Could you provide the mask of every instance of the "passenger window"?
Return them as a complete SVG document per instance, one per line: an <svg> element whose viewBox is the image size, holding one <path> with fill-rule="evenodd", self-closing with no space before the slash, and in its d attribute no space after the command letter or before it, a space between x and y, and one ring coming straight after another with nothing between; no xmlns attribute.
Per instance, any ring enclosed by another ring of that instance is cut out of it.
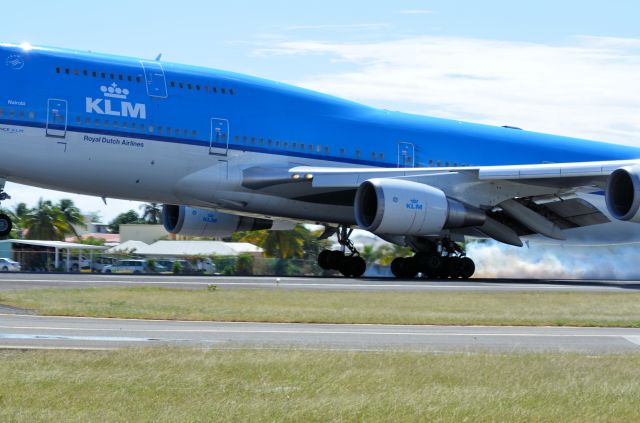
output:
<svg viewBox="0 0 640 423"><path fill-rule="evenodd" d="M311 144L309 144L308 147L309 152L313 152L313 145Z"/></svg>
<svg viewBox="0 0 640 423"><path fill-rule="evenodd" d="M358 148L355 153L357 158L359 158L361 154L361 152Z"/></svg>
<svg viewBox="0 0 640 423"><path fill-rule="evenodd" d="M199 91L200 91L201 88L199 84L196 84L196 90Z"/></svg>
<svg viewBox="0 0 640 423"><path fill-rule="evenodd" d="M175 81L171 81L170 85L171 85L172 88L175 88L176 84Z"/></svg>
<svg viewBox="0 0 640 423"><path fill-rule="evenodd" d="M132 130L136 129L137 124L134 122L131 123L131 128Z"/></svg>
<svg viewBox="0 0 640 423"><path fill-rule="evenodd" d="M122 74L118 74L118 78L121 82L122 80L123 82L124 78Z"/></svg>
<svg viewBox="0 0 640 423"><path fill-rule="evenodd" d="M213 93L217 93L218 91L217 87L213 87Z"/></svg>
<svg viewBox="0 0 640 423"><path fill-rule="evenodd" d="M171 135L171 128L169 127L166 128L166 133L167 135Z"/></svg>
<svg viewBox="0 0 640 423"><path fill-rule="evenodd" d="M251 141L252 145L255 145L256 144L256 140L255 137L252 137Z"/></svg>
<svg viewBox="0 0 640 423"><path fill-rule="evenodd" d="M85 68L83 71L83 75L86 76L88 76L88 72Z"/></svg>
<svg viewBox="0 0 640 423"><path fill-rule="evenodd" d="M114 128L118 128L119 127L119 123L118 121L114 121L113 124Z"/></svg>
<svg viewBox="0 0 640 423"><path fill-rule="evenodd" d="M100 126L100 121L99 119L95 119L94 123L95 125L96 126Z"/></svg>
<svg viewBox="0 0 640 423"><path fill-rule="evenodd" d="M110 79L113 80L115 79L115 77L114 73L110 73Z"/></svg>
<svg viewBox="0 0 640 423"><path fill-rule="evenodd" d="M179 88L182 89L184 88L184 85L181 81L179 84Z"/></svg>
<svg viewBox="0 0 640 423"><path fill-rule="evenodd" d="M317 145L316 148L316 152L320 153L322 150L322 149L321 145Z"/></svg>
<svg viewBox="0 0 640 423"><path fill-rule="evenodd" d="M325 146L324 149L325 154L326 154L328 155L330 151L328 146Z"/></svg>
<svg viewBox="0 0 640 423"><path fill-rule="evenodd" d="M184 129L183 131L183 135L186 136L189 134L189 130L188 129Z"/></svg>
<svg viewBox="0 0 640 423"><path fill-rule="evenodd" d="M192 84L190 83L188 83L188 89L191 90L192 88Z"/></svg>
<svg viewBox="0 0 640 423"><path fill-rule="evenodd" d="M65 74L69 75L70 73L70 69L66 68L65 69Z"/></svg>
<svg viewBox="0 0 640 423"><path fill-rule="evenodd" d="M268 139L268 146L271 147L273 143L272 140L273 139Z"/></svg>
<svg viewBox="0 0 640 423"><path fill-rule="evenodd" d="M226 94L226 89L225 88L221 88L221 92L222 94Z"/></svg>
<svg viewBox="0 0 640 423"><path fill-rule="evenodd" d="M61 73L61 71L60 67L56 67L56 73L59 74Z"/></svg>
<svg viewBox="0 0 640 423"><path fill-rule="evenodd" d="M340 150L340 155L345 155L345 150L346 149L342 148Z"/></svg>
<svg viewBox="0 0 640 423"><path fill-rule="evenodd" d="M106 79L106 73L105 72L101 72L101 77L104 79Z"/></svg>
<svg viewBox="0 0 640 423"><path fill-rule="evenodd" d="M237 144L240 140L240 136L238 135L237 134L234 138L234 139Z"/></svg>
<svg viewBox="0 0 640 423"><path fill-rule="evenodd" d="M19 118L22 119L24 118L25 114L25 112L24 111L20 111L19 114Z"/></svg>
<svg viewBox="0 0 640 423"><path fill-rule="evenodd" d="M128 82L132 82L132 77L131 75L127 75L127 78Z"/></svg>
<svg viewBox="0 0 640 423"><path fill-rule="evenodd" d="M80 124L81 122L81 118L82 117L78 116L76 118L76 123Z"/></svg>
<svg viewBox="0 0 640 423"><path fill-rule="evenodd" d="M148 129L149 133L153 133L154 132L154 128L153 125L149 125Z"/></svg>
<svg viewBox="0 0 640 423"><path fill-rule="evenodd" d="M34 120L35 118L35 112L31 111L29 113L29 118L30 120Z"/></svg>
<svg viewBox="0 0 640 423"><path fill-rule="evenodd" d="M176 136L179 136L180 134L180 130L179 128L175 128L175 132L174 130Z"/></svg>
<svg viewBox="0 0 640 423"><path fill-rule="evenodd" d="M123 127L121 128L126 128L128 127L128 123L125 121L123 121L121 126Z"/></svg>
<svg viewBox="0 0 640 423"><path fill-rule="evenodd" d="M384 160L384 153L380 153L379 156L379 160L382 160L380 161Z"/></svg>
<svg viewBox="0 0 640 423"><path fill-rule="evenodd" d="M229 92L230 95L234 95L234 90L232 89L230 89Z"/></svg>
<svg viewBox="0 0 640 423"><path fill-rule="evenodd" d="M208 85L205 85L205 91L208 92L210 91L210 89Z"/></svg>
<svg viewBox="0 0 640 423"><path fill-rule="evenodd" d="M192 130L192 136L193 138L197 137L198 133L196 130Z"/></svg>
<svg viewBox="0 0 640 423"><path fill-rule="evenodd" d="M92 75L93 77L97 77L97 72L96 71L92 71Z"/></svg>
<svg viewBox="0 0 640 423"><path fill-rule="evenodd" d="M80 73L78 69L74 69L74 74L75 76L79 76Z"/></svg>
<svg viewBox="0 0 640 423"><path fill-rule="evenodd" d="M144 131L145 129L145 124L140 124L140 131Z"/></svg>

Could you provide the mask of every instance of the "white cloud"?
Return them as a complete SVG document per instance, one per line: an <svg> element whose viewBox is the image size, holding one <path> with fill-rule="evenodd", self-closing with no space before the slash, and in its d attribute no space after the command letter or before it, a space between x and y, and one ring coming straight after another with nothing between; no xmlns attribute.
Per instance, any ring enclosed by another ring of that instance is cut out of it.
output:
<svg viewBox="0 0 640 423"><path fill-rule="evenodd" d="M565 45L558 45L463 38L424 36L391 41L342 43L315 41L291 41L272 45L261 53L295 55L328 55L330 60L352 64L353 70L311 75L292 83L381 107L490 124L519 126L526 129L635 145L640 145L640 39L577 37Z"/></svg>

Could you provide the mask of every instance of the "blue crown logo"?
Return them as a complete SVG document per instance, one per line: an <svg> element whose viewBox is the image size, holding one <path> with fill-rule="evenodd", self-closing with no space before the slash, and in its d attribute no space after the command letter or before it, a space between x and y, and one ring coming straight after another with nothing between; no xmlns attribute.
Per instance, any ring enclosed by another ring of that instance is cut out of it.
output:
<svg viewBox="0 0 640 423"><path fill-rule="evenodd" d="M129 89L121 89L115 82L109 86L101 86L100 89L103 93L105 97L121 99L126 99L129 93Z"/></svg>

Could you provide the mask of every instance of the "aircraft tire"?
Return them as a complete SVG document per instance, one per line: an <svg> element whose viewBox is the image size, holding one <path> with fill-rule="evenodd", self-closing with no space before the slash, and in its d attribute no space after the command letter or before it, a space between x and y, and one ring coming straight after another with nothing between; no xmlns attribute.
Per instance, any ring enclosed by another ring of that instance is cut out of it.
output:
<svg viewBox="0 0 640 423"><path fill-rule="evenodd" d="M319 267L323 269L324 270L330 270L331 268L328 263L329 263L329 257L332 251L328 250L322 250L319 254L317 259Z"/></svg>
<svg viewBox="0 0 640 423"><path fill-rule="evenodd" d="M471 259L467 257L464 257L460 259L459 267L460 269L460 277L463 279L468 279L472 277L475 272L475 264L472 259Z"/></svg>
<svg viewBox="0 0 640 423"><path fill-rule="evenodd" d="M355 256L357 257L345 257L342 262L339 270L342 275L346 277L354 277L356 278L362 276L366 270L366 263L361 257Z"/></svg>
<svg viewBox="0 0 640 423"><path fill-rule="evenodd" d="M12 229L12 222L10 218L6 214L0 213L0 237L4 237L9 235Z"/></svg>

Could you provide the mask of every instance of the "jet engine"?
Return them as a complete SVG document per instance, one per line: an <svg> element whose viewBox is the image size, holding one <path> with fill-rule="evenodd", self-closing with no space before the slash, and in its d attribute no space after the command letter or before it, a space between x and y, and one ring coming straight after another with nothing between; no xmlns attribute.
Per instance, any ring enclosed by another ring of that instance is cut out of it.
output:
<svg viewBox="0 0 640 423"><path fill-rule="evenodd" d="M356 221L361 228L371 232L387 234L410 235L428 235L440 233L443 229L464 227L479 226L484 223L486 216L484 212L447 197L442 190L428 185L410 181L395 179L371 179L362 183L357 190L355 201L355 215Z"/></svg>
<svg viewBox="0 0 640 423"><path fill-rule="evenodd" d="M619 220L635 222L640 224L640 166L632 166L630 167L623 167L616 170L609 176L607 187L605 193L605 198L608 211L615 218Z"/></svg>
<svg viewBox="0 0 640 423"><path fill-rule="evenodd" d="M252 218L188 207L175 205L164 205L162 212L162 219L164 227L169 233L186 236L203 237L227 237L238 231L267 229L271 229L273 221L265 219Z"/></svg>

